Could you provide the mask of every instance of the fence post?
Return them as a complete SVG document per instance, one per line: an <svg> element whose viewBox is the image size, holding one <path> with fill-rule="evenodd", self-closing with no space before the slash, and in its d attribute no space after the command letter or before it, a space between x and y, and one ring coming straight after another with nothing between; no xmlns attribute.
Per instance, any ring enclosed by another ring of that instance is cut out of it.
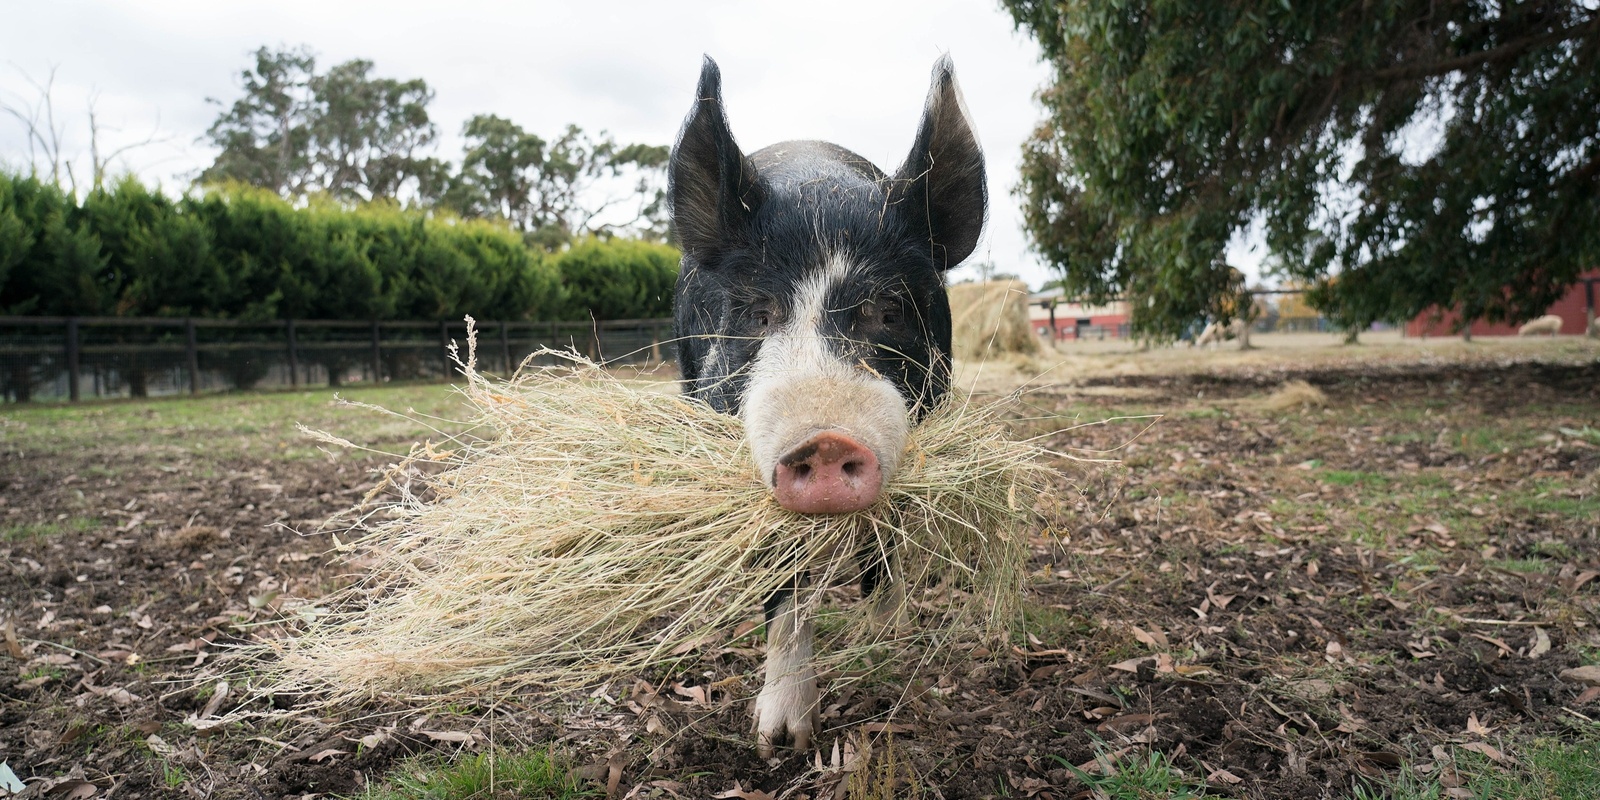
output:
<svg viewBox="0 0 1600 800"><path fill-rule="evenodd" d="M654 323L651 328L652 338L650 357L650 361L655 364L659 364L663 363L660 345L661 343L661 325L658 323Z"/></svg>
<svg viewBox="0 0 1600 800"><path fill-rule="evenodd" d="M193 318L185 318L186 344L186 364L189 374L190 394L195 395L199 393L199 382L196 326Z"/></svg>
<svg viewBox="0 0 1600 800"><path fill-rule="evenodd" d="M500 324L500 340L505 367L505 373L508 377L512 372L511 354L508 330L509 323L503 320Z"/></svg>
<svg viewBox="0 0 1600 800"><path fill-rule="evenodd" d="M378 383L382 382L381 357L380 324L377 320L373 320L371 327L371 338L373 382Z"/></svg>
<svg viewBox="0 0 1600 800"><path fill-rule="evenodd" d="M450 340L448 330L448 322L441 320L439 324L441 349L441 354L443 369L443 376L447 381L450 377L451 370L450 351Z"/></svg>
<svg viewBox="0 0 1600 800"><path fill-rule="evenodd" d="M295 320L287 319L286 326L287 350L291 387L298 389L300 382Z"/></svg>
<svg viewBox="0 0 1600 800"><path fill-rule="evenodd" d="M77 403L80 399L80 387L79 370L80 352L79 319L74 317L67 319L66 326L65 357L68 374L69 400Z"/></svg>

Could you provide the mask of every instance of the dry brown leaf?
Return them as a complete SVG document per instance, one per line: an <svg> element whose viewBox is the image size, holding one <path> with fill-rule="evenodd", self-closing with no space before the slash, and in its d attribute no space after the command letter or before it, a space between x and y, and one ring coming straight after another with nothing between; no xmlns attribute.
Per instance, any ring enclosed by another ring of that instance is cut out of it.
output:
<svg viewBox="0 0 1600 800"><path fill-rule="evenodd" d="M1474 712L1470 714L1466 724L1466 732L1469 734L1482 736L1487 734L1493 729L1481 723Z"/></svg>
<svg viewBox="0 0 1600 800"><path fill-rule="evenodd" d="M691 686L687 687L678 682L674 682L671 687L674 692L688 699L692 705L710 705L710 700L708 690L703 686Z"/></svg>
<svg viewBox="0 0 1600 800"><path fill-rule="evenodd" d="M616 797L624 769L628 760L625 752L620 751L611 755L607 763L608 776L606 783L606 791L608 799Z"/></svg>
<svg viewBox="0 0 1600 800"><path fill-rule="evenodd" d="M1600 686L1600 665L1587 665L1564 670L1559 674L1561 679L1572 682L1583 683L1590 686Z"/></svg>
<svg viewBox="0 0 1600 800"><path fill-rule="evenodd" d="M21 646L16 633L13 619L8 617L0 628L3 635L7 653L14 659L20 661L24 660L26 655Z"/></svg>
<svg viewBox="0 0 1600 800"><path fill-rule="evenodd" d="M53 800L82 800L93 796L98 793L99 789L96 785L85 780L71 780L64 783L55 785L52 795Z"/></svg>
<svg viewBox="0 0 1600 800"><path fill-rule="evenodd" d="M1216 768L1209 773L1206 779L1207 784L1216 784L1235 785L1243 782L1243 779L1225 769L1220 768Z"/></svg>
<svg viewBox="0 0 1600 800"><path fill-rule="evenodd" d="M334 758L335 756L348 754L349 752L332 747L329 747L318 751L306 757L305 760L309 762L315 763Z"/></svg>
<svg viewBox="0 0 1600 800"><path fill-rule="evenodd" d="M1108 666L1112 669L1134 673L1138 672L1140 666L1147 662L1153 662L1156 672L1173 673L1175 669L1171 656L1163 653L1150 656L1143 656L1129 659Z"/></svg>
<svg viewBox="0 0 1600 800"><path fill-rule="evenodd" d="M1508 656L1513 654L1514 650L1503 640L1477 633L1469 633L1469 635L1480 640L1493 645L1497 647L1503 654Z"/></svg>
<svg viewBox="0 0 1600 800"><path fill-rule="evenodd" d="M1548 635L1543 628L1535 627L1533 636L1531 640L1527 654L1528 658L1538 658L1551 650L1551 641Z"/></svg>
<svg viewBox="0 0 1600 800"><path fill-rule="evenodd" d="M1136 713L1123 715L1107 720L1096 728L1100 731L1111 731L1122 733L1144 727L1167 715L1150 713Z"/></svg>
<svg viewBox="0 0 1600 800"><path fill-rule="evenodd" d="M1132 624L1131 629L1136 640L1150 647L1164 649L1169 647L1168 641L1164 632L1157 627L1153 627L1148 631Z"/></svg>
<svg viewBox="0 0 1600 800"><path fill-rule="evenodd" d="M1497 763L1508 763L1511 761L1510 757L1491 745L1483 742L1473 742L1462 745L1463 749L1479 753L1489 758Z"/></svg>
<svg viewBox="0 0 1600 800"><path fill-rule="evenodd" d="M777 796L758 789L745 790L740 783L736 780L734 788L712 796L716 800L725 800L729 798L735 798L739 800L777 800Z"/></svg>
<svg viewBox="0 0 1600 800"><path fill-rule="evenodd" d="M436 742L447 742L471 745L476 741L475 737L471 732L453 731L418 731L423 735Z"/></svg>
<svg viewBox="0 0 1600 800"><path fill-rule="evenodd" d="M1575 701L1579 705L1587 704L1600 697L1600 686L1592 686L1587 688L1579 694Z"/></svg>
<svg viewBox="0 0 1600 800"><path fill-rule="evenodd" d="M1127 746L1110 753L1104 753L1077 766L1078 770L1088 774L1112 774L1115 769L1115 763L1125 755L1135 749L1133 746Z"/></svg>
<svg viewBox="0 0 1600 800"><path fill-rule="evenodd" d="M155 754L164 758L170 757L175 754L176 748L167 742L160 736L155 734L151 734L146 738L145 743L150 750Z"/></svg>
<svg viewBox="0 0 1600 800"><path fill-rule="evenodd" d="M229 685L227 681L223 680L219 680L215 685L214 691L212 696L203 710L200 715L201 719L209 718L217 712L229 694Z"/></svg>

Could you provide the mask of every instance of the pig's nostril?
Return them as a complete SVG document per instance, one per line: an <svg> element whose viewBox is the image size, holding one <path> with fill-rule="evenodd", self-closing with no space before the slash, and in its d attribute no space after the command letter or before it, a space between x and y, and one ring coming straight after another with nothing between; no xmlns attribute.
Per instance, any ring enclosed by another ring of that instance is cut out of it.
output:
<svg viewBox="0 0 1600 800"><path fill-rule="evenodd" d="M842 470L845 475L855 477L861 472L863 465L858 461L850 461L842 464Z"/></svg>
<svg viewBox="0 0 1600 800"><path fill-rule="evenodd" d="M812 470L811 465L802 463L794 466L793 469L795 476L801 479L807 478Z"/></svg>

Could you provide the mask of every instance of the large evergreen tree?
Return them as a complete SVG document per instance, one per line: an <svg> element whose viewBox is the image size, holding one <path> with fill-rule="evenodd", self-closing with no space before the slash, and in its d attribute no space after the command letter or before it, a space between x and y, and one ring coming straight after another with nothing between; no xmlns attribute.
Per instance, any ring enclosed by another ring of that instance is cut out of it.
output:
<svg viewBox="0 0 1600 800"><path fill-rule="evenodd" d="M1043 257L1059 268L1068 292L1097 300L1121 295L1132 301L1135 329L1158 338L1172 336L1198 315L1227 316L1241 283L1222 255L1231 235L1256 219L1262 221L1277 272L1315 286L1310 300L1352 330L1378 320L1403 321L1434 305L1459 309L1467 319L1520 320L1541 312L1600 257L1600 10L1585 0L1539 3L1397 1L1321 2L1174 0L1002 0L1018 25L1037 39L1056 74L1039 96L1047 115L1024 150L1021 194L1027 228Z"/></svg>
<svg viewBox="0 0 1600 800"><path fill-rule="evenodd" d="M225 108L208 131L206 139L220 151L213 164L199 175L200 183L240 182L273 190L285 197L321 192L346 202L395 197L406 190L422 194L439 183L440 163L424 155L437 134L426 109L434 94L422 79L400 80L372 76L373 62L356 59L319 74L310 51L260 49L254 55L255 65L240 75L244 95Z"/></svg>

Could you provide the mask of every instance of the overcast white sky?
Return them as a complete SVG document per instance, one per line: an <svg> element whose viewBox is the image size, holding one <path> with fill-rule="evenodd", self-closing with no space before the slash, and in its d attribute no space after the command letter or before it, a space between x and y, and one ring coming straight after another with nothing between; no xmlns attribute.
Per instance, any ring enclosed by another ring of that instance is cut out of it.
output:
<svg viewBox="0 0 1600 800"><path fill-rule="evenodd" d="M1014 197L1020 146L1041 114L1031 97L1048 75L1031 40L1016 33L996 0L816 0L804 3L622 1L618 2L383 2L121 2L4 0L0 5L0 97L15 105L37 97L25 76L41 80L56 66L55 104L70 146L87 163L87 103L93 95L102 126L114 126L101 147L145 139L154 131L172 141L132 152L121 166L177 190L214 155L199 139L219 111L206 97L232 102L241 93L238 76L257 47L307 45L319 55L319 69L359 56L374 61L376 74L402 79L422 77L437 93L430 110L440 132L439 155L459 159L461 125L474 113L496 113L547 136L574 122L589 130L608 129L620 140L670 144L691 103L702 52L719 60L733 132L747 152L784 139L819 138L851 148L891 171L905 156L918 122L932 63L942 52L950 52L989 161L991 207L986 239L976 255L1039 286L1050 274L1027 249ZM0 117L0 161L14 167L27 162L22 126Z"/></svg>

